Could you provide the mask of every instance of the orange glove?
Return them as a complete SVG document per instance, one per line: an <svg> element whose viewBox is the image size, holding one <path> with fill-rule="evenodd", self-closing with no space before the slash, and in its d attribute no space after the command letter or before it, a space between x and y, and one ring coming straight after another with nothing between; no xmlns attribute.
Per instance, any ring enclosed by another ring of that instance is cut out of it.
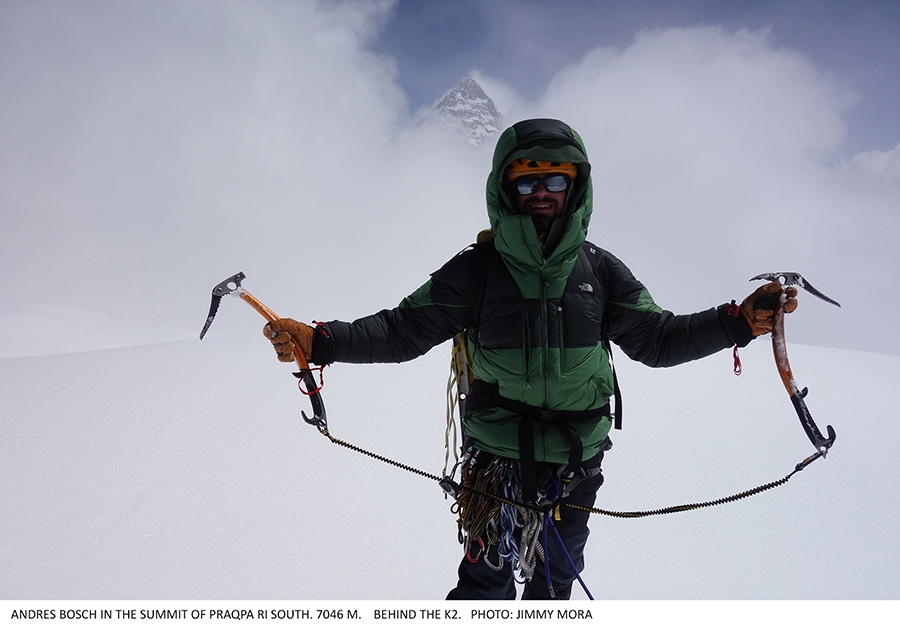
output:
<svg viewBox="0 0 900 628"><path fill-rule="evenodd" d="M264 335L270 340L277 354L278 360L282 362L293 362L295 348L299 347L308 362L311 358L313 335L313 327L289 318L284 318L266 324L263 329Z"/></svg>
<svg viewBox="0 0 900 628"><path fill-rule="evenodd" d="M793 286L784 287L778 282L771 282L760 287L745 299L741 305L741 310L749 324L753 335L757 336L772 332L774 328L774 320L782 292L787 296L784 305L784 313L790 313L796 310L798 303L796 297L799 291Z"/></svg>

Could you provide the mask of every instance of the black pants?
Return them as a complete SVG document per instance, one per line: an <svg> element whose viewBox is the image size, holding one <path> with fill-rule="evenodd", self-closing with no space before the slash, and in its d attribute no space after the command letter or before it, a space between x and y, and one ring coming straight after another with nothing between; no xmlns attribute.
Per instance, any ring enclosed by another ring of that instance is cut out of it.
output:
<svg viewBox="0 0 900 628"><path fill-rule="evenodd" d="M584 548L589 534L588 521L590 513L579 509L568 508L565 504L572 504L588 508L594 507L597 492L604 481L600 472L593 476L583 479L561 503L559 508L560 520L552 522L565 545L564 551L552 529L547 530L547 553L553 592L552 597L547 584L545 561L538 559L532 579L525 584L521 599L570 599L572 585L577 576L566 557L566 551L575 564L578 574L584 569ZM448 594L447 599L515 599L516 593L512 569L508 562L499 570L493 569L487 562L498 564L497 546L487 546L481 558L474 563L464 556L458 568L458 585ZM602 457L602 451L597 460L597 467Z"/></svg>

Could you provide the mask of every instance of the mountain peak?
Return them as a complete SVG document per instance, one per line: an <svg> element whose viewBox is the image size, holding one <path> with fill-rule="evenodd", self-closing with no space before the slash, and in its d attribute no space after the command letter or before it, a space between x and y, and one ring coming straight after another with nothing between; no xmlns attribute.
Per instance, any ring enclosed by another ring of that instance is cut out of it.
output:
<svg viewBox="0 0 900 628"><path fill-rule="evenodd" d="M470 145L478 145L488 138L500 134L503 118L493 101L473 78L465 77L439 100L419 123L435 126L462 134Z"/></svg>

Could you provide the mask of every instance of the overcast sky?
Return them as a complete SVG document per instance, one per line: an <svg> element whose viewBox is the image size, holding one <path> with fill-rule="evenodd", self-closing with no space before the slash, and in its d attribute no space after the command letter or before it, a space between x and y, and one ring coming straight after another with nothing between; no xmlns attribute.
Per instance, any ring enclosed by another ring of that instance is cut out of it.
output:
<svg viewBox="0 0 900 628"><path fill-rule="evenodd" d="M900 353L900 337L891 314L900 308L894 277L900 233L900 125L897 114L900 2L483 2L117 1L6 0L0 4L0 258L4 273L3 308L20 311L34 304L65 304L128 320L194 329L203 325L212 285L241 269L249 275L245 286L280 314L305 320L354 317L394 305L486 226L483 191L492 147L471 148L446 137L410 131L417 113L468 73L480 81L510 122L535 115L565 119L584 136L594 168L596 200L589 238L624 259L666 309L693 311L745 296L755 273L795 270L845 306L840 310L806 297L788 332L796 341ZM255 326L259 315L236 306L216 325Z"/></svg>
<svg viewBox="0 0 900 628"><path fill-rule="evenodd" d="M731 31L768 29L777 47L788 47L806 55L824 71L831 72L844 87L858 93L859 99L846 115L848 134L843 148L848 151L894 148L900 136L900 121L895 104L900 98L900 65L895 50L900 41L900 3L888 0L872 0L850 3L837 0L755 0L751 1L685 0L674 2L655 0L571 0L564 5L530 0L461 0L453 3L399 2L373 48L397 60L398 80L410 99L412 108L431 104L456 78L476 70L501 79L525 98L538 98L559 69L578 62L585 54L598 47L627 48L640 30L716 25ZM429 32L429 37L411 37L411 33Z"/></svg>

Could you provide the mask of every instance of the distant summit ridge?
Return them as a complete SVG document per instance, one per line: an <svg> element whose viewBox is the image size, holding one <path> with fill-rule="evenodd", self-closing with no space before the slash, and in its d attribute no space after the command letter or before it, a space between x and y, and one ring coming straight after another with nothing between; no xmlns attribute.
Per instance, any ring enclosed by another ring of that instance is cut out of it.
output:
<svg viewBox="0 0 900 628"><path fill-rule="evenodd" d="M462 134L468 143L474 145L480 144L486 139L500 135L503 119L493 101L473 78L467 76L441 98L418 124L432 125Z"/></svg>

